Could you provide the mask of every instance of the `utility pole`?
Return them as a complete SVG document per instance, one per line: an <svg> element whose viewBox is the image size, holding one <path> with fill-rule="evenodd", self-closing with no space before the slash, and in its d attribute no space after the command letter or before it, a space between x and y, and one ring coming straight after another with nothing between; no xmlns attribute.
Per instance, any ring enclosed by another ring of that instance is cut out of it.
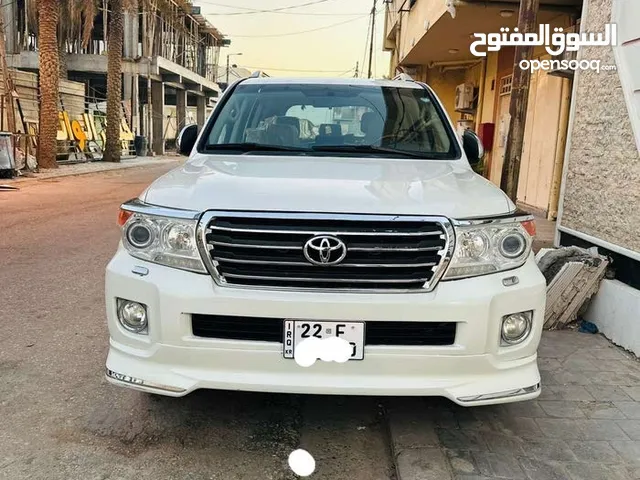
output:
<svg viewBox="0 0 640 480"><path fill-rule="evenodd" d="M227 88L226 86L227 89L229 85L230 65L230 57L235 55L236 56L240 56L244 54L242 53L233 53L231 54L227 54L226 69L226 82Z"/></svg>
<svg viewBox="0 0 640 480"><path fill-rule="evenodd" d="M368 78L372 78L372 68L373 54L375 35L375 26L376 8L377 0L374 0L372 9L371 14L372 19L371 20L372 27L371 30L371 35L369 53L368 76Z"/></svg>
<svg viewBox="0 0 640 480"><path fill-rule="evenodd" d="M510 120L501 179L501 188L514 203L516 202L526 120L526 112L528 101L531 74L529 70L522 70L519 65L521 61L531 59L533 47L529 45L525 46L519 45L515 47L515 53L511 95L509 112ZM539 0L520 0L518 24L519 32L523 34L535 32L539 7Z"/></svg>
<svg viewBox="0 0 640 480"><path fill-rule="evenodd" d="M354 78L358 78L359 76L359 62L356 62L355 73Z"/></svg>

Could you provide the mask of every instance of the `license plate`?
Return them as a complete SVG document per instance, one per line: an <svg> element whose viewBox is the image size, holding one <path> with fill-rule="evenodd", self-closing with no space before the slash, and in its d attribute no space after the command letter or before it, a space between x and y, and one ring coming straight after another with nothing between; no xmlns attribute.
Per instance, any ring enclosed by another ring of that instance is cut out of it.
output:
<svg viewBox="0 0 640 480"><path fill-rule="evenodd" d="M348 341L352 348L352 352L350 360L363 360L364 356L364 346L365 322L329 322L285 320L284 325L283 354L285 358L294 359L296 346L306 339L312 337L322 339L336 336Z"/></svg>

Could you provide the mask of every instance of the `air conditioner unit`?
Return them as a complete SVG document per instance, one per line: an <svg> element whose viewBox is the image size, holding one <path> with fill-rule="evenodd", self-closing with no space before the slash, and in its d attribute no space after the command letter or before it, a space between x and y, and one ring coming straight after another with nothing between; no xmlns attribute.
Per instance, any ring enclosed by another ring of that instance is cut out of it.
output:
<svg viewBox="0 0 640 480"><path fill-rule="evenodd" d="M474 85L465 83L457 86L456 88L455 105L455 111L464 111L473 110L474 106Z"/></svg>

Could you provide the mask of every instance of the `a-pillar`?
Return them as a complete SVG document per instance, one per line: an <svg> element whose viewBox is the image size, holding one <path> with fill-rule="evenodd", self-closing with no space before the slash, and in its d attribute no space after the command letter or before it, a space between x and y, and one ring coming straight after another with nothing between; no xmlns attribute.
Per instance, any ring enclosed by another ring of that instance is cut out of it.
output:
<svg viewBox="0 0 640 480"><path fill-rule="evenodd" d="M198 126L201 127L203 126L206 120L206 113L207 97L203 96L197 96L197 101L196 120Z"/></svg>
<svg viewBox="0 0 640 480"><path fill-rule="evenodd" d="M164 92L164 83L160 81L152 81L152 150L157 155L164 155Z"/></svg>
<svg viewBox="0 0 640 480"><path fill-rule="evenodd" d="M187 96L187 90L176 89L176 135L185 126L186 122Z"/></svg>

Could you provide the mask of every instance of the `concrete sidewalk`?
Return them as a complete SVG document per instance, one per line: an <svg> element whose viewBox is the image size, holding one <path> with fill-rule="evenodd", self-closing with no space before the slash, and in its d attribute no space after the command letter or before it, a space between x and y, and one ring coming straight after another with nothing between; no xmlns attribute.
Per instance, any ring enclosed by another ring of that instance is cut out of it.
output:
<svg viewBox="0 0 640 480"><path fill-rule="evenodd" d="M631 355L613 345L601 335L584 334L573 331L545 332L539 351L539 364L542 380L542 394L537 400L503 405L465 408L443 399L400 399L390 402L388 416L398 480L484 480L493 479L566 480L629 480L640 479L640 362Z"/></svg>
<svg viewBox="0 0 640 480"><path fill-rule="evenodd" d="M24 183L55 178L80 175L132 168L162 165L174 163L177 165L187 158L176 155L165 155L154 157L139 157L128 159L123 159L120 163L115 163L99 161L73 164L61 165L56 169L42 169L37 173L29 173L24 176L17 177L12 179L0 179L0 185L19 186Z"/></svg>

